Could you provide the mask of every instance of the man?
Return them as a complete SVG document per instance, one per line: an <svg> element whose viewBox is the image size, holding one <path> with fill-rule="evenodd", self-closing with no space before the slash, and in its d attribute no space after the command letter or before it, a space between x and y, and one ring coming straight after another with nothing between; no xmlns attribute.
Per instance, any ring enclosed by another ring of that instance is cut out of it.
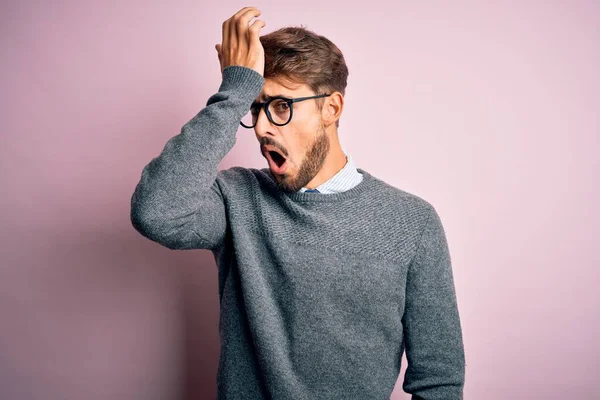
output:
<svg viewBox="0 0 600 400"><path fill-rule="evenodd" d="M423 199L387 184L360 168L354 168L351 157L342 150L337 134L348 72L341 52L332 42L303 28L284 28L259 38L264 21L249 21L262 13L255 7L245 7L223 23L223 43L216 46L223 79L218 92L210 97L205 108L184 125L180 133L169 140L160 154L145 167L131 200L131 222L142 235L171 249L211 249L219 269L220 320L221 350L217 375L218 399L388 399L397 381L403 350L409 361L402 388L416 399L462 399L465 357L449 252L441 221L433 206ZM235 143L238 126L253 128L269 167L260 169L235 167L218 172L218 164Z"/></svg>

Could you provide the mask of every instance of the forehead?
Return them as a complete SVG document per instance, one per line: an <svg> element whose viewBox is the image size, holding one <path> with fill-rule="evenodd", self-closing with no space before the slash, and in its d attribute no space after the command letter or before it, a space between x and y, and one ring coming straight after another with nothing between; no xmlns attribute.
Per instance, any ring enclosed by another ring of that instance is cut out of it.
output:
<svg viewBox="0 0 600 400"><path fill-rule="evenodd" d="M295 83L287 80L283 80L265 79L265 81L261 92L256 101L263 102L268 100L269 98L277 96L282 96L290 98L297 97L304 95L309 95L311 92L308 85Z"/></svg>

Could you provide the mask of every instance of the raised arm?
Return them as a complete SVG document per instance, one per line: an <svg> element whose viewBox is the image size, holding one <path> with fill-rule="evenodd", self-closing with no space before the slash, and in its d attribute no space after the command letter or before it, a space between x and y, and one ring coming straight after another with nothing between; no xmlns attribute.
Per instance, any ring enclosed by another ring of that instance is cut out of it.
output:
<svg viewBox="0 0 600 400"><path fill-rule="evenodd" d="M219 163L235 144L237 130L242 117L249 109L252 102L259 94L264 80L262 76L252 69L239 66L231 66L223 70L223 80L218 92L210 97L205 108L182 127L181 133L168 140L161 154L144 167L140 180L131 198L131 221L136 230L146 237L172 249L214 248L222 243L227 228L224 204L221 191L216 181Z"/></svg>
<svg viewBox="0 0 600 400"><path fill-rule="evenodd" d="M435 209L431 206L428 220L424 228L419 246L408 271L404 314L402 319L404 328L404 343L408 364L403 383L403 391L412 394L413 400L432 400L436 399L453 400L462 399L465 375L465 356L449 251L445 233L440 219Z"/></svg>
<svg viewBox="0 0 600 400"><path fill-rule="evenodd" d="M260 92L264 83L264 50L259 39L259 31L266 23L257 19L249 27L249 21L262 13L255 7L244 7L222 24L223 43L216 46L222 74L222 81L218 92L208 99L206 107L183 126L180 133L168 140L160 155L145 166L131 199L131 221L134 228L144 236L171 249L214 249L224 242L227 226L223 193L217 179L219 163L235 144L240 121Z"/></svg>

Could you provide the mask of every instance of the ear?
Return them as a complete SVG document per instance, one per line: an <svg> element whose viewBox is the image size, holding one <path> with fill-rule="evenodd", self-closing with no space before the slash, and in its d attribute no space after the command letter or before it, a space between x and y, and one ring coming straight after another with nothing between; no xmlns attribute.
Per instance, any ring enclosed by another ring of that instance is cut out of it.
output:
<svg viewBox="0 0 600 400"><path fill-rule="evenodd" d="M325 100L322 111L322 115L323 123L327 126L336 122L341 116L343 110L344 100L343 95L338 91L334 91L330 96L325 98Z"/></svg>

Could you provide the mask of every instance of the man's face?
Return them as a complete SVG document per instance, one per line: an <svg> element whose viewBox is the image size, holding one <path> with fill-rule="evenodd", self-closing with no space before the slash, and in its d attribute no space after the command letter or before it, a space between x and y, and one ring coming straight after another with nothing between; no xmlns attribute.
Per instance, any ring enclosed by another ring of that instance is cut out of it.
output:
<svg viewBox="0 0 600 400"><path fill-rule="evenodd" d="M258 119L254 128L263 156L268 159L267 150L262 146L275 147L285 158L284 169L280 174L270 166L271 173L281 190L289 192L296 192L308 184L321 169L323 165L330 148L330 141L322 121L321 111L316 108L316 99L310 99L292 104L293 110L292 120L284 126L272 125L263 109L259 114ZM315 95L306 84L293 84L287 81L283 82L286 86L270 79L266 79L260 96L255 100L261 102L266 101L266 96L284 96L288 98L306 97Z"/></svg>

